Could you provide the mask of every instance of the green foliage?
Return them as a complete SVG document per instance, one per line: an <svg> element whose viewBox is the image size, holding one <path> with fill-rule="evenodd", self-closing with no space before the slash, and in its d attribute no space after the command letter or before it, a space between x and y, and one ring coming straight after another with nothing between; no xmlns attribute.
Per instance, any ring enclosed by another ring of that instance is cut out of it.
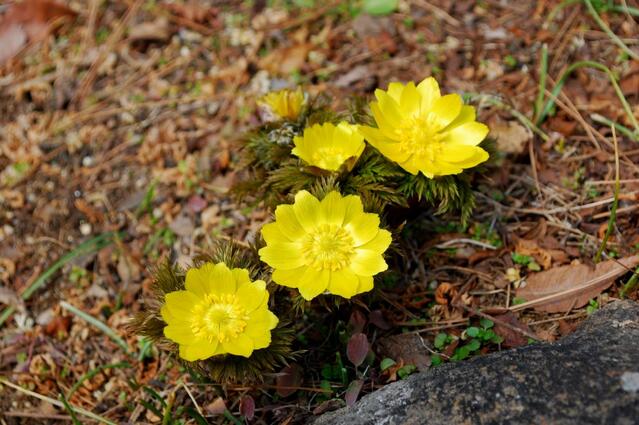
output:
<svg viewBox="0 0 639 425"><path fill-rule="evenodd" d="M364 12L373 15L388 15L392 13L397 10L398 4L398 0L363 0L362 8Z"/></svg>
<svg viewBox="0 0 639 425"><path fill-rule="evenodd" d="M540 265L530 256L517 253L513 252L511 255L512 260L517 264L523 265L527 267L531 271L540 271L541 269Z"/></svg>
<svg viewBox="0 0 639 425"><path fill-rule="evenodd" d="M500 344L504 339L493 331L494 323L490 320L481 317L479 322L479 326L470 326L463 332L461 338L443 332L436 335L434 342L435 349L443 352L447 346L454 342L458 343L449 359L451 361L459 361L467 358L478 351L484 346L491 344ZM436 354L431 357L431 364L434 366L441 364L443 360L441 355ZM464 345L459 344L462 341L467 341Z"/></svg>

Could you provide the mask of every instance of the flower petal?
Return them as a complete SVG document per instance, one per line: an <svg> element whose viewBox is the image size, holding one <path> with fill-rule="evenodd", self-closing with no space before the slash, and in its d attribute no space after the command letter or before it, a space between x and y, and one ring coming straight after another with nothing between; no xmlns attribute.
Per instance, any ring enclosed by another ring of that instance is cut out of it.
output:
<svg viewBox="0 0 639 425"><path fill-rule="evenodd" d="M475 109L474 107L467 105L462 105L459 115L450 123L444 131L447 131L453 128L469 122L474 122L476 118Z"/></svg>
<svg viewBox="0 0 639 425"><path fill-rule="evenodd" d="M357 249L355 254L351 260L350 268L358 275L365 276L372 276L388 269L388 266L381 254L373 251Z"/></svg>
<svg viewBox="0 0 639 425"><path fill-rule="evenodd" d="M287 270L277 269L273 271L272 278L273 281L280 285L292 288L298 288L299 286L300 279L304 272L307 266L303 266L298 268Z"/></svg>
<svg viewBox="0 0 639 425"><path fill-rule="evenodd" d="M488 127L484 124L477 122L467 122L451 129L447 131L443 143L459 144L473 146L479 145L484 138L485 138L489 131Z"/></svg>
<svg viewBox="0 0 639 425"><path fill-rule="evenodd" d="M359 284L359 280L355 273L348 269L344 269L331 272L330 284L328 287L328 291L333 294L341 296L347 299L358 293L357 291Z"/></svg>
<svg viewBox="0 0 639 425"><path fill-rule="evenodd" d="M301 249L299 243L272 243L260 249L259 253L261 260L270 266L276 269L288 270L300 267L305 264L305 260L301 253Z"/></svg>
<svg viewBox="0 0 639 425"><path fill-rule="evenodd" d="M387 93L398 103L400 103L401 97L405 87L405 85L399 82L391 82L388 87Z"/></svg>
<svg viewBox="0 0 639 425"><path fill-rule="evenodd" d="M299 221L297 220L294 209L292 205L279 205L275 211L275 215L276 223L280 226L280 231L292 241L296 241L305 235L306 233Z"/></svg>
<svg viewBox="0 0 639 425"><path fill-rule="evenodd" d="M238 288L242 285L246 283L251 283L251 282L248 269L240 268L235 268L231 269L232 274Z"/></svg>
<svg viewBox="0 0 639 425"><path fill-rule="evenodd" d="M234 294L237 289L236 281L230 269L223 263L217 263L212 269L209 275L210 286L211 288L211 293L218 294L226 293L229 294Z"/></svg>
<svg viewBox="0 0 639 425"><path fill-rule="evenodd" d="M196 342L197 338L193 333L191 327L188 325L175 325L171 324L171 325L165 327L163 331L165 337L179 344L192 344Z"/></svg>
<svg viewBox="0 0 639 425"><path fill-rule="evenodd" d="M321 208L321 217L322 221L331 224L340 225L344 222L344 218L346 210L346 206L340 193L336 191L332 191L326 195L320 204Z"/></svg>
<svg viewBox="0 0 639 425"><path fill-rule="evenodd" d="M264 301L268 299L268 291L265 290L265 281L257 281L253 282L248 282L241 285L238 289L236 294L238 301L249 313L253 311L264 304Z"/></svg>
<svg viewBox="0 0 639 425"><path fill-rule="evenodd" d="M365 213L356 217L344 226L350 233L355 243L355 246L360 246L370 241L375 237L379 230L380 220L378 214L369 213Z"/></svg>
<svg viewBox="0 0 639 425"><path fill-rule="evenodd" d="M359 282L358 289L358 293L363 293L368 292L372 290L374 286L374 278L371 276L358 276Z"/></svg>
<svg viewBox="0 0 639 425"><path fill-rule="evenodd" d="M421 96L415 86L414 82L409 82L405 87L402 93L401 97L400 106L400 110L403 116L414 116L419 114L421 110Z"/></svg>
<svg viewBox="0 0 639 425"><path fill-rule="evenodd" d="M375 92L376 99L377 98L379 107L385 119L388 123L394 127L397 127L402 121L402 116L400 112L400 107L398 102L385 92L381 90L377 89Z"/></svg>
<svg viewBox="0 0 639 425"><path fill-rule="evenodd" d="M210 342L206 341L202 341L191 345L180 345L179 350L179 356L185 360L190 361L203 360L215 355L218 347L218 342L216 341Z"/></svg>
<svg viewBox="0 0 639 425"><path fill-rule="evenodd" d="M187 291L176 291L165 294L165 305L171 315L177 317L187 317L191 313L192 307L199 302L199 298L194 293Z"/></svg>
<svg viewBox="0 0 639 425"><path fill-rule="evenodd" d="M206 263L198 268L193 267L186 272L185 285L186 290L194 293L201 297L210 292L211 288L210 276L215 266L215 263Z"/></svg>
<svg viewBox="0 0 639 425"><path fill-rule="evenodd" d="M384 229L379 229L377 235L371 240L365 244L359 247L358 249L363 249L375 252L380 253L380 254L386 251L390 245L392 241L392 236L390 232Z"/></svg>
<svg viewBox="0 0 639 425"><path fill-rule="evenodd" d="M246 357L250 357L254 349L254 344L251 338L244 334L240 334L238 337L232 340L222 342L222 345L225 351L230 354Z"/></svg>
<svg viewBox="0 0 639 425"><path fill-rule="evenodd" d="M267 244L276 243L288 243L293 242L283 231L283 226L278 222L273 222L263 225L261 231L262 235L264 239Z"/></svg>
<svg viewBox="0 0 639 425"><path fill-rule="evenodd" d="M458 94L449 94L434 100L430 112L434 114L437 120L438 126L442 129L449 125L460 113L463 102L461 98Z"/></svg>
<svg viewBox="0 0 639 425"><path fill-rule="evenodd" d="M317 270L308 266L300 280L299 289L300 293L305 300L310 300L322 293L328 288L330 281L330 270Z"/></svg>
<svg viewBox="0 0 639 425"><path fill-rule="evenodd" d="M421 95L421 110L426 111L430 110L434 101L441 97L439 86L435 78L429 77L422 81L417 85L417 89Z"/></svg>
<svg viewBox="0 0 639 425"><path fill-rule="evenodd" d="M320 204L319 200L312 195L307 191L304 190L299 192L295 196L295 202L293 207L297 220L305 230L312 229L317 225L319 216Z"/></svg>

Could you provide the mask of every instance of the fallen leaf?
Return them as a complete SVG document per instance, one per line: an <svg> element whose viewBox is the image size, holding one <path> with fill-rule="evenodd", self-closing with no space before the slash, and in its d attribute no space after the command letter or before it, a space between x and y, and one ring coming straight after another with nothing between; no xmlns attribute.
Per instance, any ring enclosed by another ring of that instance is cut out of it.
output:
<svg viewBox="0 0 639 425"><path fill-rule="evenodd" d="M517 154L523 153L529 140L532 140L532 132L520 124L514 121L510 121L505 123L496 123L490 126L490 134L497 139L497 146L498 150L503 152Z"/></svg>
<svg viewBox="0 0 639 425"><path fill-rule="evenodd" d="M131 42L142 41L153 41L160 42L167 41L171 35L171 30L167 18L158 18L157 20L150 22L144 22L136 25L129 29L129 39Z"/></svg>
<svg viewBox="0 0 639 425"><path fill-rule="evenodd" d="M515 251L520 254L533 257L537 263L541 265L545 271L546 270L549 269L552 263L552 256L550 252L540 247L535 240L518 238L515 245Z"/></svg>
<svg viewBox="0 0 639 425"><path fill-rule="evenodd" d="M584 264L577 264L558 267L530 275L526 280L526 285L517 289L516 296L522 298L528 302L543 299L545 300L534 306L535 310L553 313L569 311L573 308L578 308L587 304L589 300L595 297L610 286L616 278L626 273L629 269L639 264L639 254L618 260L609 260L598 264L593 268Z"/></svg>
<svg viewBox="0 0 639 425"><path fill-rule="evenodd" d="M368 340L365 334L361 333L357 333L352 336L349 340L347 346L347 357L356 367L362 364L368 354L370 347Z"/></svg>
<svg viewBox="0 0 639 425"><path fill-rule="evenodd" d="M408 333L379 338L376 343L376 350L381 357L386 357L402 363L415 365L421 371L427 370L430 366L431 362L430 357L427 353L426 343L420 335Z"/></svg>
<svg viewBox="0 0 639 425"><path fill-rule="evenodd" d="M381 310L373 310L375 311L371 311L369 315L369 319L370 323L374 325L383 330L387 330L391 328L391 326L386 320Z"/></svg>
<svg viewBox="0 0 639 425"><path fill-rule="evenodd" d="M519 329L532 333L532 332L528 325L521 323L513 312L509 311L507 313L495 316L494 332L503 338L502 345L507 348L513 348L529 344L528 343L528 339L525 335L499 323L499 321L507 323Z"/></svg>
<svg viewBox="0 0 639 425"><path fill-rule="evenodd" d="M240 414L248 420L252 420L254 418L255 410L255 401L251 396L247 395L240 400Z"/></svg>
<svg viewBox="0 0 639 425"><path fill-rule="evenodd" d="M282 48L274 50L264 57L259 62L259 67L273 73L288 75L295 71L299 71L306 62L306 58L313 46L311 43L304 43L296 45Z"/></svg>
<svg viewBox="0 0 639 425"><path fill-rule="evenodd" d="M324 413L329 411L333 411L343 407L345 403L340 399L331 399L323 402L319 405L312 411L313 415L320 415Z"/></svg>
<svg viewBox="0 0 639 425"><path fill-rule="evenodd" d="M639 94L639 71L622 79L620 83L620 87L624 95L629 96L635 95Z"/></svg>
<svg viewBox="0 0 639 425"><path fill-rule="evenodd" d="M437 288L435 292L435 300L438 304L443 305L448 305L451 300L455 298L458 292L456 288L452 284L444 282L440 284Z"/></svg>
<svg viewBox="0 0 639 425"><path fill-rule="evenodd" d="M0 63L12 58L29 42L36 42L46 37L52 31L54 23L62 18L75 18L78 14L63 4L47 0L26 0L19 3L13 3L0 20Z"/></svg>
<svg viewBox="0 0 639 425"><path fill-rule="evenodd" d="M223 398L221 397L217 397L214 401L209 404L205 406L205 409L209 414L214 415L222 415L227 409L226 405Z"/></svg>
<svg viewBox="0 0 639 425"><path fill-rule="evenodd" d="M363 386L364 382L363 380L353 380L349 385L345 393L344 398L346 403L349 407L354 405L356 401Z"/></svg>
<svg viewBox="0 0 639 425"><path fill-rule="evenodd" d="M281 370L276 379L276 392L282 397L286 397L296 392L302 381L302 374L301 369L297 364L292 364L285 367Z"/></svg>
<svg viewBox="0 0 639 425"><path fill-rule="evenodd" d="M350 316L348 324L348 328L351 334L356 334L362 332L366 323L366 319L363 313L359 309L355 309Z"/></svg>

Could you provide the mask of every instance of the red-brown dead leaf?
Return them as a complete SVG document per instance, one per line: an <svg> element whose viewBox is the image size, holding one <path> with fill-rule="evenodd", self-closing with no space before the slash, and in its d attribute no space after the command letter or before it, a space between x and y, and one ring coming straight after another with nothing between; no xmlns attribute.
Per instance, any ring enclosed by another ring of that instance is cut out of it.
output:
<svg viewBox="0 0 639 425"><path fill-rule="evenodd" d="M513 312L509 312L496 316L495 317L494 332L503 337L503 346L507 348L512 348L522 346L528 344L528 338L523 334L501 324L499 321L507 323L512 326L527 332L532 332L528 325L521 323Z"/></svg>
<svg viewBox="0 0 639 425"><path fill-rule="evenodd" d="M370 349L370 345L367 338L365 334L361 333L355 333L349 340L347 346L347 357L356 367L362 364L366 357Z"/></svg>
<svg viewBox="0 0 639 425"><path fill-rule="evenodd" d="M552 261L552 257L551 253L544 249L539 246L535 240L525 239L517 239L515 249L517 253L533 257L537 263L541 265L545 270L550 268Z"/></svg>
<svg viewBox="0 0 639 425"><path fill-rule="evenodd" d="M300 367L296 364L292 364L285 367L281 370L276 379L276 392L282 397L286 397L296 392L302 381L302 372Z"/></svg>
<svg viewBox="0 0 639 425"><path fill-rule="evenodd" d="M274 50L264 57L259 62L259 67L273 73L278 74L288 75L295 71L299 71L306 62L306 58L313 46L311 43L302 43L293 46L281 48Z"/></svg>
<svg viewBox="0 0 639 425"><path fill-rule="evenodd" d="M365 382L361 380L353 380L349 385L347 389L344 397L346 403L349 407L354 405Z"/></svg>
<svg viewBox="0 0 639 425"><path fill-rule="evenodd" d="M223 415L227 408L223 398L219 397L209 404L205 406L205 409L209 414L214 415Z"/></svg>
<svg viewBox="0 0 639 425"><path fill-rule="evenodd" d="M254 418L255 410L255 401L251 396L247 395L240 400L240 414L250 421Z"/></svg>
<svg viewBox="0 0 639 425"><path fill-rule="evenodd" d="M36 42L46 37L52 29L52 24L62 18L75 18L78 14L66 6L50 0L26 0L19 3L14 3L0 20L0 63L10 59L16 55L29 42Z"/></svg>
<svg viewBox="0 0 639 425"><path fill-rule="evenodd" d="M566 312L583 306L610 286L616 278L624 274L631 268L639 264L639 254L618 260L609 260L598 264L593 268L584 264L573 264L554 268L528 276L526 285L518 288L516 295L528 301L532 301L543 298L548 298L544 303L534 306L535 310L553 313L558 312Z"/></svg>
<svg viewBox="0 0 639 425"><path fill-rule="evenodd" d="M444 282L440 284L437 288L435 292L435 300L438 304L443 305L448 305L452 299L454 299L458 292L456 288L452 284Z"/></svg>

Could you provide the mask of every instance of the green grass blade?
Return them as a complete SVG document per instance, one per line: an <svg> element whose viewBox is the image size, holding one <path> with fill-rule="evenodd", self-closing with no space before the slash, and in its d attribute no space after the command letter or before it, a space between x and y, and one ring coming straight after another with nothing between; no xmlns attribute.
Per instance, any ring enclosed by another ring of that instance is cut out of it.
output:
<svg viewBox="0 0 639 425"><path fill-rule="evenodd" d="M45 285L50 278L61 268L70 261L82 255L88 254L99 250L107 246L112 243L113 233L108 232L86 241L79 245L73 250L65 254L43 273L21 294L21 298L25 301L29 299L32 294ZM14 313L15 309L12 305L3 310L0 316L0 327Z"/></svg>
<svg viewBox="0 0 639 425"><path fill-rule="evenodd" d="M106 324L81 310L77 308L65 301L61 301L60 306L64 309L72 313L83 320L89 323L103 332L119 346L123 349L126 354L128 354L128 346L126 342L112 329Z"/></svg>
<svg viewBox="0 0 639 425"><path fill-rule="evenodd" d="M65 409L69 414L73 423L73 425L82 425L82 424L78 419L76 415L74 410L68 402L65 396L61 393L59 397L61 402L63 403Z"/></svg>
<svg viewBox="0 0 639 425"><path fill-rule="evenodd" d="M639 124L634 116L631 108L621 90L612 71L604 65L593 61L579 61L574 63L566 69L557 82L551 93L550 97L547 101L541 113L535 123L538 127L546 118L555 104L555 100L563 87L568 77L576 70L582 68L593 68L606 73L629 119L633 124L636 134L639 135Z"/></svg>
<svg viewBox="0 0 639 425"><path fill-rule="evenodd" d="M534 105L535 117L538 117L542 110L545 97L546 83L548 68L548 49L546 44L543 44L541 52L541 57L539 71L539 85L538 94Z"/></svg>
<svg viewBox="0 0 639 425"><path fill-rule="evenodd" d="M592 5L591 0L583 0L587 7L591 15L601 29L601 30L605 32L611 40L629 56L635 60L639 60L639 55L627 46L606 24L601 18L598 13L594 6Z"/></svg>

